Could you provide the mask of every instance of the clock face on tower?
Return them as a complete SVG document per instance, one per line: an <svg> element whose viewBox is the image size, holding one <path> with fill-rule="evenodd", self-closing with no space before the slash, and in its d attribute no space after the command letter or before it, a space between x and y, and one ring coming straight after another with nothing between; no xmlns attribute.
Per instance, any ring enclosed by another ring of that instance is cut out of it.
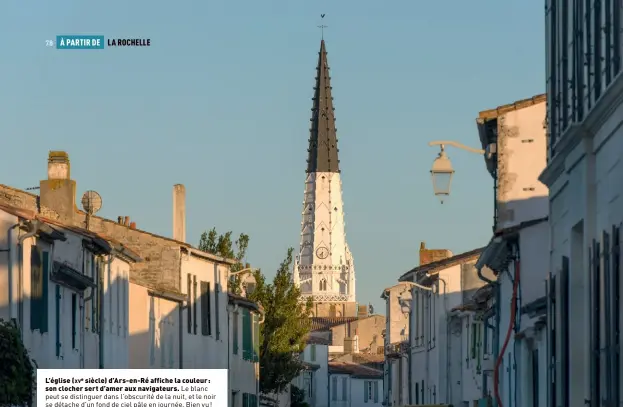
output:
<svg viewBox="0 0 623 407"><path fill-rule="evenodd" d="M316 251L316 254L319 259L325 259L328 257L329 253L328 249L326 247L322 246L320 247L318 247Z"/></svg>

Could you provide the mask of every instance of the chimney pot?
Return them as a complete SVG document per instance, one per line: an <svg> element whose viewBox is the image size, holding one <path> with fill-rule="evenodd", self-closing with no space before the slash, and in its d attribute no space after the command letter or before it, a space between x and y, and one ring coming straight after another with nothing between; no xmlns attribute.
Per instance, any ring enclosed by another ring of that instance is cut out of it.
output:
<svg viewBox="0 0 623 407"><path fill-rule="evenodd" d="M118 216L118 224L122 225L123 223L123 218L122 216Z"/></svg>
<svg viewBox="0 0 623 407"><path fill-rule="evenodd" d="M132 229L136 229L136 222L131 222L130 224L130 228Z"/></svg>
<svg viewBox="0 0 623 407"><path fill-rule="evenodd" d="M422 241L420 246L420 250L425 250L426 248L426 243L423 241Z"/></svg>
<svg viewBox="0 0 623 407"><path fill-rule="evenodd" d="M130 218L129 216L125 216L124 223L125 226L130 226Z"/></svg>
<svg viewBox="0 0 623 407"><path fill-rule="evenodd" d="M173 186L173 239L181 242L185 242L186 235L185 212L185 200L186 196L185 192L185 186L182 184L177 184Z"/></svg>

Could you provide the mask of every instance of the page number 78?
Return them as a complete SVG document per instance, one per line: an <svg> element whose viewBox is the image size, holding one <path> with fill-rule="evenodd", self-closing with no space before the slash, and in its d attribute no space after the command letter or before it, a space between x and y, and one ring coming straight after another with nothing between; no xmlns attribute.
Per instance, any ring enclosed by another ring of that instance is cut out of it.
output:
<svg viewBox="0 0 623 407"><path fill-rule="evenodd" d="M54 41L52 40L46 40L45 43L46 41L46 46L49 47L53 47L54 45Z"/></svg>

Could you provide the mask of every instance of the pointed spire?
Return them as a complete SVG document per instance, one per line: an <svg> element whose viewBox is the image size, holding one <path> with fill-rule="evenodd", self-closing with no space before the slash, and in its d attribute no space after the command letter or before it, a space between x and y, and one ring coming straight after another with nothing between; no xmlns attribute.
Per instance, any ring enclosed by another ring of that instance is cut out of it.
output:
<svg viewBox="0 0 623 407"><path fill-rule="evenodd" d="M329 68L326 49L324 39L321 43L318 61L315 91L313 102L309 144L308 153L309 151L307 173L328 172L340 172L339 167L337 139L334 114L333 99L331 89Z"/></svg>

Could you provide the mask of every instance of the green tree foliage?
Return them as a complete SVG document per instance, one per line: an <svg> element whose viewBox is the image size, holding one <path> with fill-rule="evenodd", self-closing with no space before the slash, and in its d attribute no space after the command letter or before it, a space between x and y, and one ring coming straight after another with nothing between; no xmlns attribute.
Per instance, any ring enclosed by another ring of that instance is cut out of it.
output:
<svg viewBox="0 0 623 407"><path fill-rule="evenodd" d="M295 378L301 373L303 366L299 358L305 347L310 328L311 299L305 303L300 301L300 289L294 285L292 277L293 249L289 248L286 257L281 264L271 284L267 283L265 278L259 270L255 272L256 287L247 297L263 306L265 314L264 322L261 326L260 335L260 389L263 394L279 393L283 392L291 382Z"/></svg>
<svg viewBox="0 0 623 407"><path fill-rule="evenodd" d="M300 289L293 284L292 273L293 249L289 248L285 259L281 264L272 282L268 283L259 269L252 273L256 281L256 288L247 295L249 299L258 303L264 308L265 316L260 331L260 389L263 394L282 393L301 372L303 367L298 355L304 350L310 327L311 298L306 304L300 301ZM242 264L248 247L249 236L241 233L236 241L232 243L232 231L220 235L214 228L200 236L199 249L206 252L237 260L236 264L231 267L232 272L248 268L249 264ZM238 293L240 286L240 282L237 276L230 286L231 292Z"/></svg>
<svg viewBox="0 0 623 407"><path fill-rule="evenodd" d="M290 406L293 407L310 407L309 404L304 401L305 397L304 391L296 386L292 385L291 386L290 400L291 402Z"/></svg>
<svg viewBox="0 0 623 407"><path fill-rule="evenodd" d="M241 233L236 241L232 243L232 232L230 231L219 235L214 227L210 231L202 233L198 247L200 250L226 258L233 259L238 262L231 267L231 272L235 272L249 267L249 263L243 264L242 261L245 257L249 242L249 236ZM236 294L240 294L240 276L234 276L230 284L230 291Z"/></svg>
<svg viewBox="0 0 623 407"><path fill-rule="evenodd" d="M35 387L35 369L21 338L20 329L12 322L8 322L0 319L0 406L17 406L30 405L33 400L33 394Z"/></svg>

